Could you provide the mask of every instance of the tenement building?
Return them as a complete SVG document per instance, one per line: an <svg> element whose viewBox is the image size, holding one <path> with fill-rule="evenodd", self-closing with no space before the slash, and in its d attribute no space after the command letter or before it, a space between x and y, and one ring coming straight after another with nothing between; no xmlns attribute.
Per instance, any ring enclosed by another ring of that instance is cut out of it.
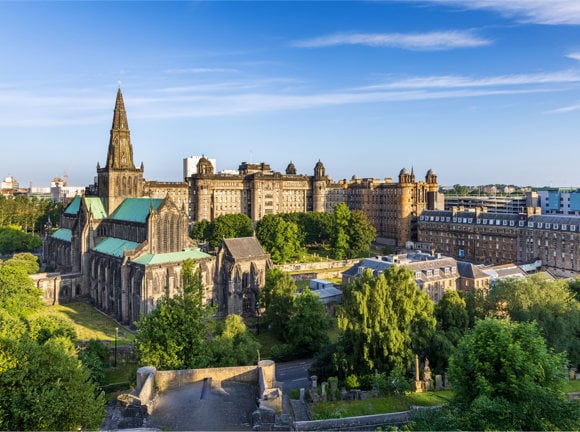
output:
<svg viewBox="0 0 580 432"><path fill-rule="evenodd" d="M376 276L395 265L408 268L412 271L417 288L426 293L434 302L438 302L447 291L461 290L468 291L480 290L488 292L490 277L473 264L456 260L450 257L437 254L430 254L419 252L414 253L384 256L363 259L359 263L342 273L342 283L350 283L357 278L366 270L370 270Z"/></svg>
<svg viewBox="0 0 580 432"><path fill-rule="evenodd" d="M521 264L537 263L542 269L548 270L558 276L570 276L580 271L580 260L576 246L580 243L580 218L561 215L501 214L478 211L459 211L455 209L449 211L425 211L420 215L418 237L420 243L429 245L433 251L477 263L494 264L516 263Z"/></svg>
<svg viewBox="0 0 580 432"><path fill-rule="evenodd" d="M58 277L52 274L36 281L38 286L44 288L45 301L62 302L78 296L88 296L95 305L125 323L131 324L154 308L158 299L165 293L172 295L182 289L181 270L184 260L193 259L200 271L205 291L205 301L214 303L222 314L233 313L256 315L255 302L265 279L265 271L271 264L268 254L264 252L255 238L236 239L231 245L226 239L221 248L219 260L199 250L188 234L187 195L187 184L150 182L143 180L144 166L136 167L133 160L133 151L121 89L118 89L105 167L97 166L97 194L93 196L77 196L65 209L61 217L60 227L55 231L47 230L44 247L44 257L48 265L62 274ZM59 283L66 279L60 290Z"/></svg>
<svg viewBox="0 0 580 432"><path fill-rule="evenodd" d="M348 183L345 179L335 183L326 173L323 163L319 160L314 167L313 175L299 175L294 164L290 162L283 174L272 170L268 163L252 164L244 162L239 166L237 174L215 173L214 163L202 156L198 161L195 173L188 178L190 203L189 210L191 221L212 220L221 215L242 213L257 221L268 214L303 212L331 212L337 203L346 203L351 210L362 210L376 229L378 237L383 237L395 246L404 246L407 241L417 239L417 217L425 209L443 209L443 196L439 194L436 174L430 169L424 181L416 181L413 170L402 169L396 184L389 178L383 180L354 178Z"/></svg>

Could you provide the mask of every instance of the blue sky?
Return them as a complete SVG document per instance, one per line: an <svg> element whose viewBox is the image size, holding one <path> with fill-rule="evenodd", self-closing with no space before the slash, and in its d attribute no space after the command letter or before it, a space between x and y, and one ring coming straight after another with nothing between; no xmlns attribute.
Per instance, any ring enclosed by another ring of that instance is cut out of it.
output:
<svg viewBox="0 0 580 432"><path fill-rule="evenodd" d="M144 163L147 180L182 180L182 158L202 154L217 159L218 169L236 169L241 161L266 162L280 172L293 160L299 173L310 174L319 158L333 179L357 177L396 177L402 167L414 168L419 178L431 167L437 172L441 185L507 183L522 185L580 186L580 2L575 0L408 0L355 2L85 2L0 2L0 144L0 177L12 175L23 185L46 186L53 177L69 173L71 185L84 185L94 180L97 162L105 162L116 91L120 80L126 105L136 164Z"/></svg>

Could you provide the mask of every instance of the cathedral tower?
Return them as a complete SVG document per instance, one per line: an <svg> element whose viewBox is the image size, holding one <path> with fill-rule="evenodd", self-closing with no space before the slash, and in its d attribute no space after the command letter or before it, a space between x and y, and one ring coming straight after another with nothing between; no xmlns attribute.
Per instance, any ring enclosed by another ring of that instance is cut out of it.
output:
<svg viewBox="0 0 580 432"><path fill-rule="evenodd" d="M140 168L136 168L133 161L133 152L122 93L119 87L117 94L108 149L106 166L102 169L97 163L98 183L98 195L103 199L107 213L111 214L126 197L143 197L143 163Z"/></svg>

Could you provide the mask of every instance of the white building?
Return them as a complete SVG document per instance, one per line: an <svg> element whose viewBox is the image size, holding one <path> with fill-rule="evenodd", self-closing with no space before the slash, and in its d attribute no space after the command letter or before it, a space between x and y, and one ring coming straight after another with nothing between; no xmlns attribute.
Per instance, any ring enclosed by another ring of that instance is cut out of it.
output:
<svg viewBox="0 0 580 432"><path fill-rule="evenodd" d="M183 159L183 175L186 180L194 174L197 174L197 165L199 161L203 156L192 156ZM217 164L216 159L207 158L213 167L215 173L217 171Z"/></svg>

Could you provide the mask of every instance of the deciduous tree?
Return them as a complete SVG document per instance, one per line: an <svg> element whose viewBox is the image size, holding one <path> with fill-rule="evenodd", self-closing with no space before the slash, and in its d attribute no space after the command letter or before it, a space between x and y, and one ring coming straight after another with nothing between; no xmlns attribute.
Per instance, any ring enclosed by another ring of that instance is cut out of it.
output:
<svg viewBox="0 0 580 432"><path fill-rule="evenodd" d="M318 296L309 289L307 287L303 292L295 297L291 314L288 324L288 341L292 344L294 353L296 356L312 355L318 352L329 343L328 331L332 322L326 311L324 306L320 301Z"/></svg>
<svg viewBox="0 0 580 432"><path fill-rule="evenodd" d="M137 328L136 339L139 356L139 360L142 365L151 365L161 369L180 369L208 367L211 361L211 356L206 349L206 340L208 331L207 320L211 314L211 310L202 302L202 282L198 271L194 272L194 262L190 260L185 260L182 267L182 274L184 287L182 292L172 297L166 294L160 299L155 309L148 315L142 317L140 321L136 323Z"/></svg>
<svg viewBox="0 0 580 432"><path fill-rule="evenodd" d="M278 215L266 215L257 223L256 232L256 236L262 245L270 254L273 262L277 264L288 262L298 258L301 250L299 239L299 233L298 226L293 222L284 220L284 218Z"/></svg>
<svg viewBox="0 0 580 432"><path fill-rule="evenodd" d="M292 312L294 296L297 291L296 284L289 274L276 268L267 271L266 276L266 283L260 294L261 303L265 310L264 320L269 324L270 329L274 336L283 341L288 341L288 321Z"/></svg>
<svg viewBox="0 0 580 432"><path fill-rule="evenodd" d="M426 294L417 289L412 272L402 267L392 266L376 278L369 269L352 283L343 288L342 303L337 312L339 328L342 332L336 356L338 369L344 375L355 373L363 375L377 370L387 373L396 368L407 369L411 364L415 352L423 350L435 328L435 320L433 316L433 303Z"/></svg>

